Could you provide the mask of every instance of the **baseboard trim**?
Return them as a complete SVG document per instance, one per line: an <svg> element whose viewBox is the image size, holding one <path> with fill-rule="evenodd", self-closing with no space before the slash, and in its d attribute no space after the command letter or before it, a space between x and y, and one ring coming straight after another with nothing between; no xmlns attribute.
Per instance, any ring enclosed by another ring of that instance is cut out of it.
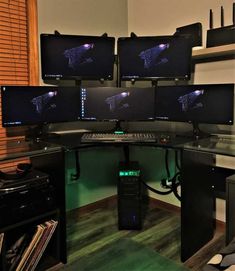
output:
<svg viewBox="0 0 235 271"><path fill-rule="evenodd" d="M177 213L181 214L180 213L181 208L178 206L171 204L167 202L161 201L161 200L150 197L149 198L149 204L150 208L154 208L158 207L165 210L176 213Z"/></svg>
<svg viewBox="0 0 235 271"><path fill-rule="evenodd" d="M225 232L226 228L226 223L223 221L217 220L216 218L216 231L223 232Z"/></svg>
<svg viewBox="0 0 235 271"><path fill-rule="evenodd" d="M117 195L113 195L113 196L108 197L98 201L85 205L81 207L70 210L66 212L67 217L71 218L75 216L77 217L78 216L86 214L91 212L97 209L102 208L106 208L111 207L117 205Z"/></svg>
<svg viewBox="0 0 235 271"><path fill-rule="evenodd" d="M108 197L90 204L74 209L67 211L67 216L72 218L74 216L82 215L93 211L100 208L106 208L114 206L118 205L117 204L117 195L113 195L113 196ZM150 208L154 208L158 207L172 212L179 213L180 213L180 207L176 206L166 202L150 197L149 196L147 200Z"/></svg>
<svg viewBox="0 0 235 271"><path fill-rule="evenodd" d="M109 208L113 206L113 207L117 205L117 195L113 195L113 196L108 197L90 204L71 210L67 212L67 217L71 218L86 214L100 208ZM148 197L148 203L150 208L156 208L158 207L165 210L172 212L177 213L180 215L181 208L180 207L151 197ZM216 231L218 230L219 231L224 232L226 227L225 222L216 219Z"/></svg>

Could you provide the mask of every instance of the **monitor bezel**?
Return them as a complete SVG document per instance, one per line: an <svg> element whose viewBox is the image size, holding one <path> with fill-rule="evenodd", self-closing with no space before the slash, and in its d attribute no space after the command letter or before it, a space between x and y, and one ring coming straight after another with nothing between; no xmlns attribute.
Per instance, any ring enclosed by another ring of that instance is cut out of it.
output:
<svg viewBox="0 0 235 271"><path fill-rule="evenodd" d="M168 119L161 118L156 116L156 104L157 88L159 87L156 87L155 90L155 121L172 122L187 123L195 125L199 124L218 125L227 125L232 126L234 123L234 111L233 109L232 119L227 122L212 121L194 120L181 120L172 118ZM234 110L234 101L235 93L234 95L235 88L235 84L231 83L227 83L223 84L193 84L181 85L165 86L161 86L158 88L168 88L173 87L171 88L178 87L197 87L210 86L208 87L217 86L231 86L232 96L232 107ZM174 91L173 88L172 91Z"/></svg>
<svg viewBox="0 0 235 271"><path fill-rule="evenodd" d="M155 120L154 116L155 116L154 100L155 92L154 87L142 87L144 88L136 87L82 87L81 90L81 96L82 94L82 88L88 89L97 89L97 91L102 90L106 91L114 89L125 90L133 90L139 89L147 91L150 89L152 89L153 93L153 116L152 118L138 118L134 119L116 118L86 118L82 116L82 112L81 115L81 121L96 122L140 122L151 122ZM82 98L80 100L82 103ZM81 106L81 111L82 109L82 104Z"/></svg>
<svg viewBox="0 0 235 271"><path fill-rule="evenodd" d="M21 88L35 89L42 88L46 90L47 88L48 90L51 88L59 90L60 88L68 90L71 89L77 90L79 92L77 96L78 96L78 106L80 107L80 87L57 86L30 86L14 85L16 86L10 85L4 85L0 87L1 94L2 114L2 119L1 124L3 128L19 127L36 126L45 126L51 124L62 123L66 123L80 121L80 108L79 109L78 111L79 113L78 119L70 120L64 119L63 121L62 118L59 122L58 120L54 121L39 121L35 122L31 121L26 122L17 124L17 123L8 124L4 122L4 118L5 110L6 110L4 100L5 92L4 88L7 88L7 91L10 91L9 87L10 88L18 89L20 91Z"/></svg>
<svg viewBox="0 0 235 271"><path fill-rule="evenodd" d="M46 81L53 80L59 81L64 80L73 80L77 81L88 80L111 81L112 81L114 77L114 73L115 53L115 37L103 36L82 35L64 34L53 34L41 33L40 36L40 48L41 72L41 76L42 80ZM56 76L56 74L51 76L46 76L45 71L44 73L45 67L45 59L42 45L44 41L42 40L47 37L62 38L71 38L100 40L108 40L113 43L113 52L111 58L112 56L112 70L111 75L105 77L86 75L88 76L70 75L60 75Z"/></svg>
<svg viewBox="0 0 235 271"><path fill-rule="evenodd" d="M161 36L143 36L119 37L117 41L117 46L118 58L119 68L118 66L119 72L119 76L121 81L133 81L131 82L138 81L158 81L165 80L163 81L175 80L179 80L186 81L190 80L191 76L191 68L192 50L192 46L190 37L187 35L163 35ZM183 38L188 40L188 47L189 53L188 57L190 61L188 63L188 74L187 74L183 76L144 76L140 77L136 76L122 76L122 74L120 64L121 63L119 51L120 51L120 42L124 41L135 40L140 40L145 41L143 40L150 41L150 40L157 41L167 39L176 39L179 38Z"/></svg>

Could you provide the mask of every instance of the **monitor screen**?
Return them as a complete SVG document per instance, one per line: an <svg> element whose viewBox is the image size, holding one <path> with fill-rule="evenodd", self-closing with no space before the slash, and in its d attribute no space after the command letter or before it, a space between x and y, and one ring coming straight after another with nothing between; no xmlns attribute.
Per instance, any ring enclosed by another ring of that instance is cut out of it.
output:
<svg viewBox="0 0 235 271"><path fill-rule="evenodd" d="M74 87L65 87L43 86L1 86L2 112L2 126L5 127L29 125L36 125L50 123L65 122L76 121L80 119L80 88Z"/></svg>
<svg viewBox="0 0 235 271"><path fill-rule="evenodd" d="M197 123L220 124L224 124L233 125L234 96L234 84L207 84L205 85L196 85L174 86L164 86L156 88L155 105L156 111L156 120L162 120L186 122Z"/></svg>
<svg viewBox="0 0 235 271"><path fill-rule="evenodd" d="M115 37L95 36L63 35L45 34L40 34L41 44L41 59L42 79L59 79L98 80L102 79L107 80L113 80L114 56Z"/></svg>
<svg viewBox="0 0 235 271"><path fill-rule="evenodd" d="M118 41L119 70L121 79L124 80L169 79L190 79L191 67L191 59L192 51L191 40L189 36L155 36L151 37L137 37L119 38Z"/></svg>
<svg viewBox="0 0 235 271"><path fill-rule="evenodd" d="M87 120L128 120L132 121L139 120L150 120L154 119L154 88L125 88L106 87L102 88L82 88L81 93L81 118Z"/></svg>

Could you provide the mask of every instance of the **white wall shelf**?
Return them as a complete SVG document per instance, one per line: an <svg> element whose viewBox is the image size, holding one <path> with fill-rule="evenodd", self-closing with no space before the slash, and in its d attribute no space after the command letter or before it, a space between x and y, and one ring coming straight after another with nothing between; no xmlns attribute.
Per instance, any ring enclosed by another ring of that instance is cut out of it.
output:
<svg viewBox="0 0 235 271"><path fill-rule="evenodd" d="M193 60L200 60L210 58L225 56L235 56L235 44L227 44L229 45L225 45L213 47L196 50L194 50L192 54Z"/></svg>

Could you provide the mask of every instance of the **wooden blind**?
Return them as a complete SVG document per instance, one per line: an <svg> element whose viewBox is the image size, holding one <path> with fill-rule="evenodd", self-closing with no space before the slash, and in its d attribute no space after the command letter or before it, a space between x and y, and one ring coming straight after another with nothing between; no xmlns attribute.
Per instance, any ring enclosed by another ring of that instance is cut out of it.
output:
<svg viewBox="0 0 235 271"><path fill-rule="evenodd" d="M28 62L28 44L27 21L27 9L25 0L0 0L0 85L29 85Z"/></svg>
<svg viewBox="0 0 235 271"><path fill-rule="evenodd" d="M38 50L37 43L38 45L37 28L37 0L0 0L0 86L7 85L37 85L39 80L38 71ZM1 125L0 130L0 143L9 140L7 137L7 131ZM4 167L9 168L15 165L15 163L8 163L6 164L0 164L0 169ZM2 115L0 112L0 124L2 119ZM0 110L1 108L1 102L0 104Z"/></svg>

